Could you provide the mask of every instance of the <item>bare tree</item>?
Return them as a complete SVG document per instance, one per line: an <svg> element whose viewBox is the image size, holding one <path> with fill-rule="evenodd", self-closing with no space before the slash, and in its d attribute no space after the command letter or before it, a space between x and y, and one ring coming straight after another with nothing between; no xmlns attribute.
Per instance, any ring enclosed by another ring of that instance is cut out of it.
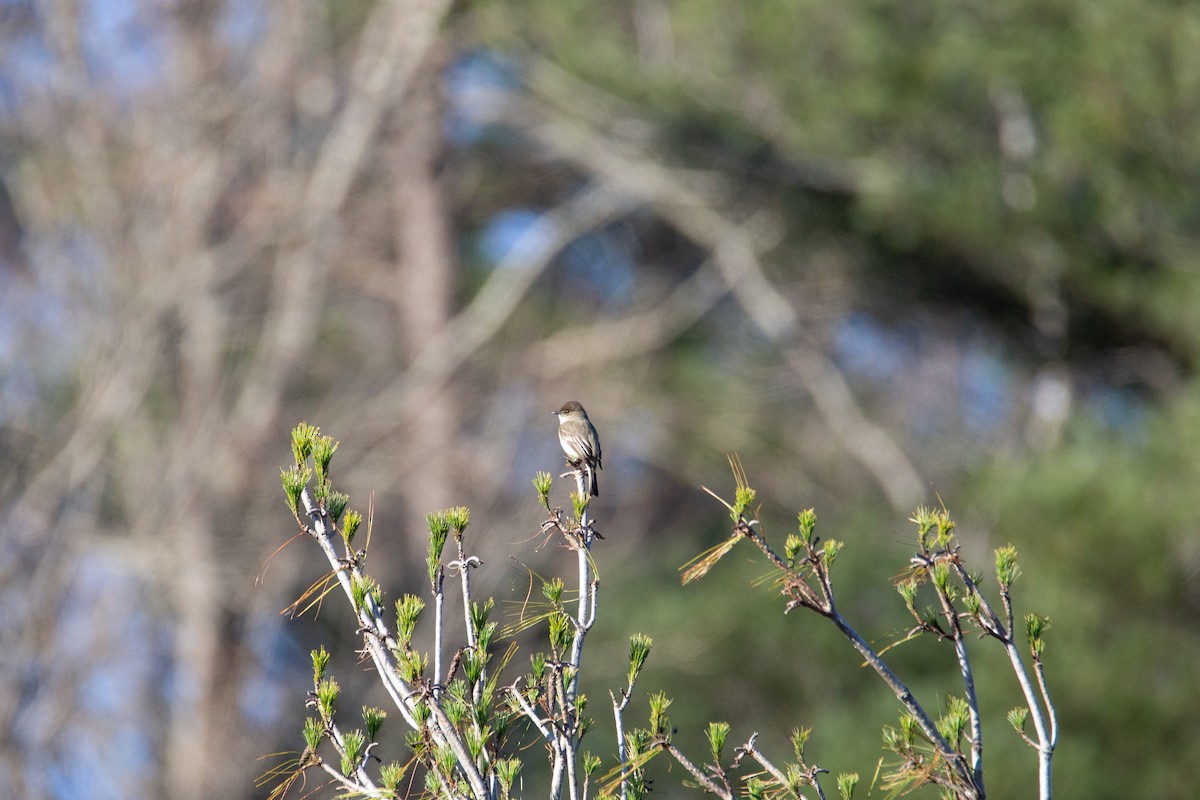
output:
<svg viewBox="0 0 1200 800"><path fill-rule="evenodd" d="M346 377L320 367L321 336L349 295L340 282L347 273L368 273L377 284L402 285L387 225L352 243L346 237L368 196L355 189L388 154L410 161L405 174L431 176L396 193L404 220L421 208L441 233L401 236L404 270L426 280L407 283L419 296L392 289L409 304L381 314L408 321L415 306L428 311L421 324L437 328L448 313L453 267L445 249L421 255L427 242L446 242L445 221L433 193L436 105L405 100L430 96L436 46L448 2L390 2L362 6L362 18L318 4L260 4L239 20L233 4L196 2L136 7L150 60L137 75L112 75L101 67L117 57L115 45L96 44L92 21L77 4L50 2L23 7L22 22L5 31L11 43L34 42L46 48L45 70L21 83L15 115L5 132L18 156L4 164L31 267L27 297L54 297L63 304L63 330L26 358L62 363L53 350L69 346L73 357L58 376L63 402L37 409L30 423L46 432L25 444L12 432L3 441L22 464L16 479L5 478L6 536L15 554L4 570L32 575L43 600L7 623L7 668L44 675L3 708L10 793L44 797L48 789L29 775L78 756L47 745L62 728L31 721L54 719L103 739L107 720L74 707L79 696L60 687L85 685L100 663L122 663L120 625L83 613L93 650L80 659L63 640L64 606L79 614L98 563L112 553L113 582L138 586L127 598L162 621L146 625L165 634L141 685L121 685L123 705L142 707L153 768L131 779L127 793L179 797L238 796L256 765L244 757L268 741L242 719L245 682L258 668L253 617L278 611L281 591L255 591L253 578L271 547L255 519L267 505L253 488L283 410L295 399L295 375L320 370L333 382ZM260 26L261 35L239 40L238 25Z"/></svg>

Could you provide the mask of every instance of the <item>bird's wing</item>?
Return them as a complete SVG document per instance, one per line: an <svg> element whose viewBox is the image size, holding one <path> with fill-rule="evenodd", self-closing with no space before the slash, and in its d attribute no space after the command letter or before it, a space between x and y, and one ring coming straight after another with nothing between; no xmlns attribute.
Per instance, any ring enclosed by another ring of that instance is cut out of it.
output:
<svg viewBox="0 0 1200 800"><path fill-rule="evenodd" d="M570 444L572 450L583 455L583 459L590 460L598 459L598 454L594 452L588 437L580 435L574 432L569 432L564 437Z"/></svg>
<svg viewBox="0 0 1200 800"><path fill-rule="evenodd" d="M589 426L591 430L591 436L592 440L595 444L594 460L598 469L602 469L601 461L602 457L601 449L598 435L589 420Z"/></svg>

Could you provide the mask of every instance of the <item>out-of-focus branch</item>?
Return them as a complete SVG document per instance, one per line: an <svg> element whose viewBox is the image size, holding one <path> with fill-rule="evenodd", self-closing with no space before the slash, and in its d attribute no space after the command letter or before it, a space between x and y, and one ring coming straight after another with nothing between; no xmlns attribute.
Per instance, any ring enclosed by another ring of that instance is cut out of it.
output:
<svg viewBox="0 0 1200 800"><path fill-rule="evenodd" d="M923 483L917 470L886 430L866 417L840 371L803 329L797 312L765 276L748 228L728 217L693 182L644 154L597 133L595 127L566 118L554 110L558 96L537 97L509 118L511 123L521 125L527 134L556 155L647 204L685 236L705 248L746 314L767 338L781 348L787 362L808 391L825 422L845 449L871 473L897 511L910 510L923 496ZM539 81L534 69L533 92L552 92L555 87Z"/></svg>
<svg viewBox="0 0 1200 800"><path fill-rule="evenodd" d="M513 313L521 300L559 252L582 233L603 225L636 207L637 201L626 193L601 184L594 184L583 189L566 202L545 214L521 235L468 305L441 329L430 334L410 366L364 408L354 410L356 416L374 419L405 419L432 399L463 364L496 334ZM372 469L374 463L369 456L358 467ZM374 458L389 457L375 453Z"/></svg>
<svg viewBox="0 0 1200 800"><path fill-rule="evenodd" d="M78 366L68 375L37 375L66 389L19 482L4 494L16 524L10 530L41 553L37 572L77 567L73 546L115 549L120 567L141 579L172 636L173 651L152 655L170 661L186 691L163 704L148 735L155 763L140 773L156 795L223 796L241 777L236 770L209 770L261 734L239 724L238 685L256 667L245 620L266 593L247 599L260 547L240 523L230 524L227 508L247 509L251 467L304 358L312 353L331 278L345 257L340 232L385 120L398 109L418 67L438 40L449 0L380 0L370 4L358 41L325 42L327 15L309 4L264 6L261 39L250 46L222 34L217 4L180 3L144 21L155 69L114 79L91 63L95 22L80 3L41 3L29 32L47 42L46 74L20 87L21 101L3 132L20 136L14 200L29 235L40 289L68 317L63 336L78 336ZM19 713L35 717L44 694L41 686ZM313 86L327 88L327 102L311 103ZM89 516L88 524L75 526L63 514ZM102 498L116 515L95 512ZM101 59L115 46L100 44Z"/></svg>
<svg viewBox="0 0 1200 800"><path fill-rule="evenodd" d="M592 368L602 363L630 358L656 350L677 337L698 321L728 293L728 286L717 271L715 263L709 259L652 308L617 319L603 320L592 325L569 328L557 332L532 347L530 362L541 377L549 379L569 370L586 366Z"/></svg>
<svg viewBox="0 0 1200 800"><path fill-rule="evenodd" d="M384 113L402 94L432 45L440 22L449 5L448 0L414 3L404 0L391 0L376 7L365 24L356 62L351 73L351 95L326 140L307 184L298 220L304 240L299 249L277 261L273 276L272 299L255 353L245 373L247 377L233 414L246 430L261 433L278 412L284 379L291 372L299 355L307 350L317 330L308 320L312 299L319 297L330 272L325 263L337 234L336 216L375 136Z"/></svg>

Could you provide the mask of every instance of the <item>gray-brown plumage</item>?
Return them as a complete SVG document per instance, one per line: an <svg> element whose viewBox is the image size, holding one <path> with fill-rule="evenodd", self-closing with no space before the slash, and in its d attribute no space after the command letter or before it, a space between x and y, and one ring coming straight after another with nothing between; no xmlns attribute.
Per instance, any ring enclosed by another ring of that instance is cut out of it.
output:
<svg viewBox="0 0 1200 800"><path fill-rule="evenodd" d="M601 461L601 450L598 435L581 404L576 401L568 401L555 413L559 419L558 437L568 463L576 469L582 468L586 470L588 491L591 496L598 496L598 482L597 471L602 468Z"/></svg>

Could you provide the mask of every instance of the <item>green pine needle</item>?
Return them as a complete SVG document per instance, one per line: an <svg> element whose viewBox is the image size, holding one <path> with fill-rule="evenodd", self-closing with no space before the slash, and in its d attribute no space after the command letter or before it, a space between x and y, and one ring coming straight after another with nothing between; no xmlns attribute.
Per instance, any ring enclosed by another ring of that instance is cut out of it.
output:
<svg viewBox="0 0 1200 800"><path fill-rule="evenodd" d="M547 512L549 509L549 495L552 485L552 478L550 473L539 471L535 476L532 482L538 494L539 502Z"/></svg>
<svg viewBox="0 0 1200 800"><path fill-rule="evenodd" d="M636 680L647 660L652 646L652 639L642 634L636 634L630 637L628 682L631 686Z"/></svg>
<svg viewBox="0 0 1200 800"><path fill-rule="evenodd" d="M310 717L306 717L303 730L303 735L307 748L312 750L316 750L325 733L325 727L321 721L315 718Z"/></svg>
<svg viewBox="0 0 1200 800"><path fill-rule="evenodd" d="M1006 592L1020 575L1017 549L1010 544L995 550L995 561L997 581Z"/></svg>
<svg viewBox="0 0 1200 800"><path fill-rule="evenodd" d="M708 726L706 733L707 738L710 748L713 764L720 765L723 751L730 730L730 726L728 722L711 722Z"/></svg>
<svg viewBox="0 0 1200 800"><path fill-rule="evenodd" d="M855 789L860 779L859 773L842 773L837 776L836 781L840 797L844 800L851 800Z"/></svg>
<svg viewBox="0 0 1200 800"><path fill-rule="evenodd" d="M314 685L318 684L324 676L329 661L330 655L322 645L319 649L311 651L311 658L314 670Z"/></svg>
<svg viewBox="0 0 1200 800"><path fill-rule="evenodd" d="M301 422L291 433L291 441L295 465L305 465L312 452L314 442L319 434L319 428L313 426L306 422Z"/></svg>

